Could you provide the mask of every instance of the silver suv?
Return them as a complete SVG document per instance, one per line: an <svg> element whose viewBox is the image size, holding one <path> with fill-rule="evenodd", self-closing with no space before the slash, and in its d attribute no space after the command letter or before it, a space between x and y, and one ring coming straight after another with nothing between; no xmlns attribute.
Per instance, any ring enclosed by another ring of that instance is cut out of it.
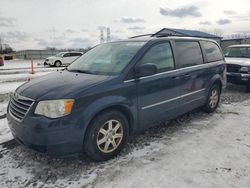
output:
<svg viewBox="0 0 250 188"><path fill-rule="evenodd" d="M250 92L250 44L242 44L240 45L234 45L227 47L224 51L225 58L227 67L227 81L234 84L246 85L247 87L247 91Z"/></svg>

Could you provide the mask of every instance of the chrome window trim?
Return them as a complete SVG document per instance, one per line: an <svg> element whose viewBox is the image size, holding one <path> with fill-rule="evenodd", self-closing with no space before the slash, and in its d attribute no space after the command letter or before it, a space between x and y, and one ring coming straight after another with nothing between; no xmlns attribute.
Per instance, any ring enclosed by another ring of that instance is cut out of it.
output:
<svg viewBox="0 0 250 188"><path fill-rule="evenodd" d="M171 73L184 70L195 68L202 67L210 67L212 65L217 65L215 64L221 65L219 64L224 64L226 63L222 60L217 61L212 63L206 63L198 65L196 65L188 67L181 68L169 71L163 72L148 76L146 76L138 78L138 80L143 80L141 79L149 78L157 76L162 75L169 73ZM132 82L136 80L137 79L131 79L123 81L125 83ZM221 62L222 61L224 62Z"/></svg>
<svg viewBox="0 0 250 188"><path fill-rule="evenodd" d="M204 88L193 92L188 93L180 96L169 99L159 102L146 106L140 108L143 110L154 107L155 106L156 106L166 103L179 99L184 97L192 95L196 93L202 92L203 91L207 89Z"/></svg>

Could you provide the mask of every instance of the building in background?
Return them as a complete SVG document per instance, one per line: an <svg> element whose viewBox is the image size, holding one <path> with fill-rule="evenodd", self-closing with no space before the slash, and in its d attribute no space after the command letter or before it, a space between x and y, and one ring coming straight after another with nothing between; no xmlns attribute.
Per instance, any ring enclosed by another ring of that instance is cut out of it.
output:
<svg viewBox="0 0 250 188"><path fill-rule="evenodd" d="M60 52L62 52L62 50L23 50L15 52L15 58L20 59L44 59L50 56L53 56Z"/></svg>
<svg viewBox="0 0 250 188"><path fill-rule="evenodd" d="M245 38L244 37L242 38L238 38L226 39L222 39L221 44L221 48L224 49L229 46L231 45L244 44L250 44L250 39L249 37Z"/></svg>
<svg viewBox="0 0 250 188"><path fill-rule="evenodd" d="M83 52L83 53L87 52L90 48L85 48L87 49L63 49L59 50L55 49L37 50L24 50L18 51L13 54L14 55L16 59L46 59L48 57L53 56L61 52L67 52L74 51Z"/></svg>

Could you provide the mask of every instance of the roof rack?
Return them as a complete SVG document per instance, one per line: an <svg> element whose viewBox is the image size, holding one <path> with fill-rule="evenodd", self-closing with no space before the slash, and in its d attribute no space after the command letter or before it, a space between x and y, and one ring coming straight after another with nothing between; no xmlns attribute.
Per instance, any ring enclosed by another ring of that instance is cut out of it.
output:
<svg viewBox="0 0 250 188"><path fill-rule="evenodd" d="M151 36L155 34L141 34L143 35L138 35L131 37L130 38L130 39L135 38L143 37L148 36L152 37Z"/></svg>
<svg viewBox="0 0 250 188"><path fill-rule="evenodd" d="M163 34L159 33L156 33L151 36L152 37L164 37L175 36L179 36L177 35L169 34L165 34L161 33Z"/></svg>
<svg viewBox="0 0 250 188"><path fill-rule="evenodd" d="M130 39L135 38L143 37L147 36L152 37L165 37L174 36L178 36L180 35L166 34L157 33L153 34L144 34L131 37L130 38Z"/></svg>

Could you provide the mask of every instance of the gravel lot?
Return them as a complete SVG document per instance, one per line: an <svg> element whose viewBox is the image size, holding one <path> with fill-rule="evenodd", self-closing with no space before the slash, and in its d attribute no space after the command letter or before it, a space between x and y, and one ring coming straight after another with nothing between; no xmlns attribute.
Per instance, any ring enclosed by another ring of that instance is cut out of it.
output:
<svg viewBox="0 0 250 188"><path fill-rule="evenodd" d="M150 129L139 135L131 137L129 142L121 154L117 157L106 162L97 163L90 160L83 154L80 158L64 159L56 159L36 153L12 141L0 146L0 187L137 187L221 187L249 187L250 183L250 142L250 117L247 116L250 109L250 95L244 92L246 88L232 85L228 85L221 98L221 105L214 114L207 114L198 109L169 122ZM2 95L1 105L5 108L6 98L8 93Z"/></svg>

